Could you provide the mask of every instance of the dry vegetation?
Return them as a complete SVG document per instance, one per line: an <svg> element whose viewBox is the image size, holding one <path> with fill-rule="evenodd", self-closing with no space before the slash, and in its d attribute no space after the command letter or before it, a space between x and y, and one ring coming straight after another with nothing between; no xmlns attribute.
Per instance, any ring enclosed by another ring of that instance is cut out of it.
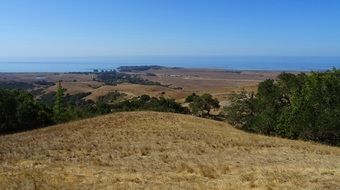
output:
<svg viewBox="0 0 340 190"><path fill-rule="evenodd" d="M340 189L340 149L306 142L288 140L245 133L233 128L225 123L183 115L166 113L146 112L131 112L129 113L119 113L21 133L3 136L0 137L0 189L335 189Z"/></svg>
<svg viewBox="0 0 340 190"><path fill-rule="evenodd" d="M191 91L196 91L206 93L206 92L220 90L224 88L236 88L242 86L250 86L255 85L264 80L270 78L274 78L280 73L274 72L240 71L233 71L201 69L164 69L143 71L136 73L141 75L144 78L164 84L169 84L175 87L182 87L186 90ZM148 76L147 73L152 73L157 76Z"/></svg>
<svg viewBox="0 0 340 190"><path fill-rule="evenodd" d="M79 93L93 92L94 91L103 85L102 83L95 81L87 81L85 82L62 82L62 87L65 89L67 89L66 93L73 95ZM45 90L46 93L55 92L57 89L58 84L55 85L50 87Z"/></svg>
<svg viewBox="0 0 340 190"><path fill-rule="evenodd" d="M110 92L117 91L122 92L126 94L131 97L140 96L146 94L153 97L158 97L163 96L169 98L179 99L183 99L192 93L188 92L185 92L181 90L178 90L161 86L157 85L144 85L136 84L122 83L124 84L119 84L115 86L104 85L99 88L92 91L92 94L85 98L89 99L96 100L98 97L103 96L109 93ZM163 92L164 94L161 93Z"/></svg>
<svg viewBox="0 0 340 190"><path fill-rule="evenodd" d="M256 90L258 84L266 79L272 79L278 76L279 72L269 71L227 71L223 70L201 69L175 69L166 68L154 70L152 69L144 71L135 72L132 74L137 74L146 79L163 84L169 85L174 88L181 87L186 94L194 92L198 94L210 93L211 94L224 104L225 101L228 101L230 94L232 94L243 89L252 91ZM154 76L147 75L152 72ZM180 100L184 99L178 98Z"/></svg>
<svg viewBox="0 0 340 190"><path fill-rule="evenodd" d="M209 93L218 98L222 105L227 104L229 95L234 93L243 89L254 91L257 87L258 83L268 78L274 78L279 74L278 72L252 71L246 71L238 72L218 70L200 69L174 69L164 68L166 69L154 70L149 70L131 73L129 74L136 74L146 79L166 85L170 85L170 88L154 85L120 84L116 86L105 85L103 82L93 81L94 74L47 73L3 73L0 77L0 81L9 81L32 82L37 81L37 78L56 83L57 81L62 80L63 88L67 89L66 93L73 95L78 93L87 92L92 92L86 99L97 100L98 96L103 96L111 92L118 91L126 94L130 97L138 96L144 94L151 96L159 97L165 91L164 97L173 98L180 102L184 101L185 97L194 92L198 94ZM43 90L47 93L55 91L57 86L56 85ZM148 73L152 73L156 76L149 76ZM175 89L178 87L183 89Z"/></svg>
<svg viewBox="0 0 340 190"><path fill-rule="evenodd" d="M92 75L80 74L60 73L1 73L0 80L1 81L14 81L29 82L33 82L37 80L37 79L42 80L42 79L51 82L56 82L60 80L62 80L65 82L72 82L75 80L78 82L87 82L92 81Z"/></svg>

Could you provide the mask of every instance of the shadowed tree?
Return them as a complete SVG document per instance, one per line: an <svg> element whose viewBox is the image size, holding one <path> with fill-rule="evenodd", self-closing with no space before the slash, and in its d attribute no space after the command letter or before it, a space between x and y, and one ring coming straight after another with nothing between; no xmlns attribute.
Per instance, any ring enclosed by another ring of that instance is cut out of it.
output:
<svg viewBox="0 0 340 190"><path fill-rule="evenodd" d="M63 122L65 119L65 111L63 99L64 93L64 89L62 88L61 81L58 82L58 84L55 99L54 108L53 106L54 120L58 123Z"/></svg>
<svg viewBox="0 0 340 190"><path fill-rule="evenodd" d="M197 96L195 95L189 98L190 100L191 98L193 99L189 106L193 114L204 117L209 117L212 109L216 109L220 107L219 104L218 100L215 98L213 98L211 94L204 94L201 96Z"/></svg>

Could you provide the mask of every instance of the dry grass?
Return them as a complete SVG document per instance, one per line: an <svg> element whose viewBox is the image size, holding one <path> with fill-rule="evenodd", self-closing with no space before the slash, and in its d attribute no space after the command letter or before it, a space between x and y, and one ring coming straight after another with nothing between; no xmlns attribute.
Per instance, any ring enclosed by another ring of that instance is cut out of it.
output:
<svg viewBox="0 0 340 190"><path fill-rule="evenodd" d="M144 85L136 84L122 83L124 84L119 84L115 86L111 86L107 85L103 86L92 91L92 94L85 98L95 100L99 98L97 97L103 96L109 93L110 92L117 91L122 92L126 94L130 97L140 96L146 94L150 96L157 97L163 96L169 98L179 99L183 99L191 93L182 91L157 85ZM162 94L163 91L166 94Z"/></svg>
<svg viewBox="0 0 340 190"><path fill-rule="evenodd" d="M66 91L65 93L73 95L79 93L84 93L91 92L91 93L102 86L103 85L101 82L93 81L80 82L76 81L78 82L62 82L62 87L67 90ZM50 87L45 90L45 93L55 92L57 89L58 84L54 84L56 85Z"/></svg>
<svg viewBox="0 0 340 190"><path fill-rule="evenodd" d="M1 81L14 81L29 82L33 82L37 80L36 78L38 77L47 81L52 82L59 82L57 81L62 80L65 82L71 82L75 80L79 82L87 82L92 81L92 75L80 74L59 73L43 73L37 72L35 73L1 73L0 80Z"/></svg>
<svg viewBox="0 0 340 190"><path fill-rule="evenodd" d="M21 133L0 137L0 189L340 189L340 148L331 147L304 142L249 134L235 129L224 123L184 115L150 112L132 112L128 113L119 113Z"/></svg>
<svg viewBox="0 0 340 190"><path fill-rule="evenodd" d="M170 84L176 87L182 87L185 89L183 90L201 92L219 91L225 88L237 88L243 86L255 85L264 80L270 78L274 78L280 73L276 72L248 72L244 71L240 72L231 72L220 70L198 69L161 69L159 70L151 70L139 72L141 76L150 80L159 82L163 84ZM146 76L146 73L153 73L157 76Z"/></svg>
<svg viewBox="0 0 340 190"><path fill-rule="evenodd" d="M57 73L3 73L0 77L0 81L12 81L31 82L36 81L36 77L43 78L48 81L52 82L63 81L62 86L67 89L66 93L71 94L75 94L85 92L93 93L85 99L97 100L98 96L103 96L116 90L128 94L128 97L138 96L144 94L159 97L163 91L165 93L164 97L173 98L180 102L184 101L185 97L194 92L198 94L209 93L221 101L222 105L227 104L230 94L231 94L242 89L251 90L256 90L258 83L268 78L275 78L279 73L275 72L243 71L239 73L235 72L229 72L221 70L197 69L162 69L158 70L148 70L135 73L146 79L169 85L172 87L168 88L161 86L151 85L122 84L115 86L108 86L101 82L93 81L91 74L79 74ZM45 89L44 93L52 92L56 90L56 85ZM153 73L157 76L147 76L147 73ZM181 87L181 90L172 88L174 87Z"/></svg>
<svg viewBox="0 0 340 190"><path fill-rule="evenodd" d="M204 69L173 69L165 68L167 69L151 70L135 72L132 74L138 74L142 77L146 79L164 84L171 85L171 87L183 87L182 93L189 94L193 92L198 94L209 93L211 94L224 104L224 102L229 101L229 96L234 93L243 89L250 91L256 91L258 84L262 81L266 79L273 79L278 76L279 72L269 71L248 71L236 72L220 70ZM146 73L152 73L156 76L150 76ZM176 99L183 101L179 95Z"/></svg>

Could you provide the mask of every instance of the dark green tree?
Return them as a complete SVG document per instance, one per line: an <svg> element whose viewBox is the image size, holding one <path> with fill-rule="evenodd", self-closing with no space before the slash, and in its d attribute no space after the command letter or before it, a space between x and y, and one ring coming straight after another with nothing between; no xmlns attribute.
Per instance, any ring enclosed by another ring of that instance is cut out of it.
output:
<svg viewBox="0 0 340 190"><path fill-rule="evenodd" d="M270 135L280 136L288 138L310 140L335 145L340 145L340 70L335 69L323 72L312 72L308 74L301 73L297 74L283 73L278 76L277 80L265 80L259 84L257 94L250 98L243 93L234 97L230 106L226 108L226 111L229 122L244 129L258 133Z"/></svg>
<svg viewBox="0 0 340 190"><path fill-rule="evenodd" d="M201 96L194 96L193 100L189 105L190 108L193 114L204 117L209 117L212 109L216 109L220 107L219 105L219 101L215 98L213 98L211 94L204 94Z"/></svg>
<svg viewBox="0 0 340 190"><path fill-rule="evenodd" d="M199 96L195 94L197 93L192 93L192 94L186 97L185 102L189 103L194 101L195 98Z"/></svg>
<svg viewBox="0 0 340 190"><path fill-rule="evenodd" d="M65 111L64 100L63 102L64 96L64 89L62 88L61 81L59 81L58 84L56 93L55 98L54 106L53 108L54 120L58 123L62 122L66 120Z"/></svg>
<svg viewBox="0 0 340 190"><path fill-rule="evenodd" d="M254 97L254 92L247 92L243 90L239 93L235 94L231 96L231 101L230 105L224 108L224 112L228 120L228 122L236 127L244 129L248 131L252 131L251 126L253 118L254 120L255 112L254 101L255 95Z"/></svg>
<svg viewBox="0 0 340 190"><path fill-rule="evenodd" d="M52 114L47 108L35 101L34 97L30 94L26 92L19 91L13 90L0 90L0 133L5 133L32 129L46 126L52 124Z"/></svg>

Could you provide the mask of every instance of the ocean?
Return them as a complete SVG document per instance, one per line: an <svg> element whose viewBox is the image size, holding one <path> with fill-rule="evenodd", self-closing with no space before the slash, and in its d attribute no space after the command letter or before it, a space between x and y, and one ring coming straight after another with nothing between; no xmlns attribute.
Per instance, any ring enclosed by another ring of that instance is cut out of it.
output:
<svg viewBox="0 0 340 190"><path fill-rule="evenodd" d="M231 70L247 70L254 71L258 70L265 71L321 71L333 68L340 68L340 57L275 57L233 57L211 56L198 56L184 57L156 56L154 57L105 57L60 58L0 58L0 72L87 72L92 71L95 69L115 69L120 66L153 65L157 65L171 67L196 68L220 69Z"/></svg>

